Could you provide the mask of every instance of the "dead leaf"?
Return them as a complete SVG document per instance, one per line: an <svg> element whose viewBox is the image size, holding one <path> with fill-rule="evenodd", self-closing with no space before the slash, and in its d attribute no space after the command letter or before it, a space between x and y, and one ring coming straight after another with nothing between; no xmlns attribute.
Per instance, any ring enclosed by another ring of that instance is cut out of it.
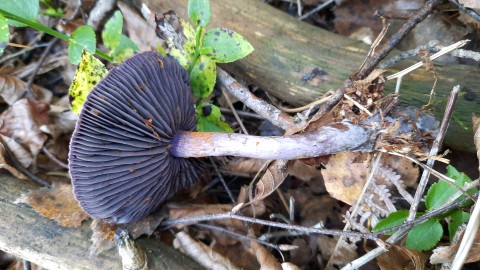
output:
<svg viewBox="0 0 480 270"><path fill-rule="evenodd" d="M23 179L24 180L28 179L28 178L14 167L8 164L5 158L5 154L6 155L4 146L0 142L0 168L2 168L6 170L12 174L14 176L19 179ZM0 136L3 140L3 136L0 135Z"/></svg>
<svg viewBox="0 0 480 270"><path fill-rule="evenodd" d="M4 76L0 76L0 96L4 99L7 104L11 105L20 99L24 97L29 97L30 94L27 88L27 83L21 80L16 77L7 75L2 75ZM35 96L35 100L42 102L49 103L51 100L53 95L51 91L37 85L33 84L32 89Z"/></svg>
<svg viewBox="0 0 480 270"><path fill-rule="evenodd" d="M102 220L98 220L94 219L90 226L93 232L91 239L92 243L89 250L90 255L97 255L107 250L111 249L115 247L114 238L115 232L119 225L111 224Z"/></svg>
<svg viewBox="0 0 480 270"><path fill-rule="evenodd" d="M260 265L260 270L277 270L282 269L281 265L277 260L265 247L261 245L257 242L252 240L251 242L250 240L250 247L252 248L253 252L256 256L257 260Z"/></svg>
<svg viewBox="0 0 480 270"><path fill-rule="evenodd" d="M428 256L424 253L419 252L411 250L401 246L393 246L389 248L388 254L387 252L377 257L379 267L383 270L420 270L425 269L425 264L428 260Z"/></svg>
<svg viewBox="0 0 480 270"><path fill-rule="evenodd" d="M48 104L25 99L21 99L13 104L10 108L3 112L0 116L0 134L12 139L14 140L4 140L8 145L14 154L24 167L30 166L31 162L38 154L48 138L48 136L42 132L40 128L41 126L50 124L48 113L49 109L49 105ZM28 154L23 151L16 151L20 150L18 146L27 150Z"/></svg>
<svg viewBox="0 0 480 270"><path fill-rule="evenodd" d="M325 235L321 235L317 237L317 243L319 252L324 260L328 261L330 263L330 267L326 267L325 269L338 269L344 266L359 257L357 252L357 248L356 243L348 243L344 240L337 244L339 237L330 237ZM331 253L335 250L335 254Z"/></svg>
<svg viewBox="0 0 480 270"><path fill-rule="evenodd" d="M368 168L371 157L369 153L340 153L331 157L329 161L325 166L326 167L322 172L327 190L331 196L350 205L354 204L360 195L368 176Z"/></svg>
<svg viewBox="0 0 480 270"><path fill-rule="evenodd" d="M438 247L433 250L433 254L430 257L430 264L438 264L449 263L453 261L458 250L460 245L460 241L463 237L464 230L466 226L466 224L461 231L460 227L455 235L454 240L454 244L448 246ZM468 263L480 261L480 229L476 234L471 248L464 263Z"/></svg>
<svg viewBox="0 0 480 270"><path fill-rule="evenodd" d="M229 259L214 251L209 247L203 243L195 240L186 233L184 232L177 233L173 243L174 247L192 258L203 266L208 269L213 269L226 270L231 269L233 270L240 269L232 263Z"/></svg>
<svg viewBox="0 0 480 270"><path fill-rule="evenodd" d="M29 204L32 208L43 216L57 221L61 226L68 227L77 227L81 225L82 221L88 219L88 215L83 211L74 197L71 185L58 183L52 186L52 188L42 188L32 191L28 194L23 194L20 198L16 200L16 203L24 203Z"/></svg>
<svg viewBox="0 0 480 270"><path fill-rule="evenodd" d="M287 160L275 160L270 164L265 172L261 178L256 185L255 193L254 197L250 203L254 203L257 201L263 200L265 198L273 192L282 184L284 180L288 175L295 161Z"/></svg>
<svg viewBox="0 0 480 270"><path fill-rule="evenodd" d="M265 160L249 158L234 158L221 168L231 174L246 176L249 177L253 177L262 168L265 163ZM302 162L295 162L289 174L303 181L309 181L313 178L321 178L321 174L320 170L315 168L311 166L306 165Z"/></svg>

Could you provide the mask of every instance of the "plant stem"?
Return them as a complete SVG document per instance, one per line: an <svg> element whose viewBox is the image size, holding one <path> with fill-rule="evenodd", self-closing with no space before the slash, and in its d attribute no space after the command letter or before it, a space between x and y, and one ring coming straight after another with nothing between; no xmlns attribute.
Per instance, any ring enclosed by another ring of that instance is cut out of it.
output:
<svg viewBox="0 0 480 270"><path fill-rule="evenodd" d="M191 73L200 55L201 41L202 33L204 28L202 26L198 26L196 30L196 42L194 55L191 63L188 69L189 76Z"/></svg>
<svg viewBox="0 0 480 270"><path fill-rule="evenodd" d="M7 11L0 9L0 13L4 15L7 19L9 19L28 25L28 26L53 36L69 42L75 42L70 37L62 33L48 27L38 22L25 19ZM101 57L110 62L114 59L107 54L97 49L96 50L96 54Z"/></svg>
<svg viewBox="0 0 480 270"><path fill-rule="evenodd" d="M230 133L200 132L180 132L174 138L171 152L172 156L181 157L230 156L238 156L265 159L296 159L319 156L349 151L356 152L360 151L369 152L374 150L376 139L380 132L368 127L357 126L347 122L344 122L322 127L313 132L289 136L278 136L264 137Z"/></svg>

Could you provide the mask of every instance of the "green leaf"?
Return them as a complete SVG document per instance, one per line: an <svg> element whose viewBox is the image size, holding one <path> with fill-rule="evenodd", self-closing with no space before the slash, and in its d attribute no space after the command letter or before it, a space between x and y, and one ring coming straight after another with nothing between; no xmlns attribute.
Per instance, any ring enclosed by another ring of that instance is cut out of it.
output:
<svg viewBox="0 0 480 270"><path fill-rule="evenodd" d="M122 34L123 22L123 16L121 12L117 10L113 15L107 22L105 25L104 29L102 32L102 39L106 47L113 51L119 44L121 39Z"/></svg>
<svg viewBox="0 0 480 270"><path fill-rule="evenodd" d="M390 213L387 217L378 222L374 228L373 228L372 232L377 232L397 226L403 224L403 223L409 215L409 211L405 210L401 210L394 212ZM387 233L390 235L394 233L395 232L390 232L392 233Z"/></svg>
<svg viewBox="0 0 480 270"><path fill-rule="evenodd" d="M82 56L74 78L69 90L69 93L72 99L72 110L76 115L80 114L87 96L96 84L107 75L108 72L103 63L88 52L84 52Z"/></svg>
<svg viewBox="0 0 480 270"><path fill-rule="evenodd" d="M120 41L118 45L119 46L116 46L112 53L113 59L114 57L114 62L119 63L120 63L134 55L134 53L139 51L139 48L131 39L124 35L121 35Z"/></svg>
<svg viewBox="0 0 480 270"><path fill-rule="evenodd" d="M442 226L438 220L434 219L428 219L427 221L415 227L408 233L406 241L406 246L407 248L419 251L423 251L432 249L440 240L443 234L443 230Z"/></svg>
<svg viewBox="0 0 480 270"><path fill-rule="evenodd" d="M2 55L5 47L6 47L10 39L10 34L8 24L6 19L1 13L0 15L0 55Z"/></svg>
<svg viewBox="0 0 480 270"><path fill-rule="evenodd" d="M210 4L209 0L189 0L188 3L188 13L189 17L195 25L196 26L200 26L205 27L209 24L210 20L211 13L210 8Z"/></svg>
<svg viewBox="0 0 480 270"><path fill-rule="evenodd" d="M211 53L204 54L213 60L220 63L226 63L235 61L244 57L251 53L253 49L252 45L242 36L228 29L224 28L215 28L209 30L205 35L203 41L203 50L209 47L213 48L212 49Z"/></svg>
<svg viewBox="0 0 480 270"><path fill-rule="evenodd" d="M458 190L447 183L443 181L438 182L433 184L428 191L425 200L425 202L427 209L432 209L441 205L446 201L454 194L458 191ZM449 165L447 168L447 176L455 180L455 185L462 187L465 183L469 183L472 181L466 174L458 172L454 167ZM467 192L473 195L476 191L476 189L472 189ZM464 195L458 199L460 200L464 198Z"/></svg>
<svg viewBox="0 0 480 270"><path fill-rule="evenodd" d="M453 241L453 238L459 226L464 223L468 222L469 218L470 218L470 214L463 211L457 210L448 217L448 226L450 241Z"/></svg>
<svg viewBox="0 0 480 270"><path fill-rule="evenodd" d="M96 42L94 30L89 26L80 26L73 32L71 38L69 42L68 52L69 58L72 64L78 64L82 55L82 51L85 50L91 54L94 54L96 49Z"/></svg>
<svg viewBox="0 0 480 270"><path fill-rule="evenodd" d="M186 69L187 69L192 61L192 58L195 52L196 41L195 36L195 31L191 25L183 19L179 19L181 26L182 24L183 33L188 40L183 44L183 49L176 48L173 44L169 45L170 50L168 54L177 60L180 65Z"/></svg>
<svg viewBox="0 0 480 270"><path fill-rule="evenodd" d="M213 90L216 80L216 63L212 60L204 56L200 56L191 72L190 77L190 84L192 91L195 96L200 98L204 98L209 96Z"/></svg>
<svg viewBox="0 0 480 270"><path fill-rule="evenodd" d="M18 16L31 21L36 21L39 9L39 0L0 0L0 9L4 10ZM25 24L12 20L8 20L9 24L16 27L22 27L26 26Z"/></svg>
<svg viewBox="0 0 480 270"><path fill-rule="evenodd" d="M207 103L203 103L198 106L196 110L197 118L197 130L203 132L234 132L229 125L221 120L220 117L221 116L220 109L216 106L212 104Z"/></svg>

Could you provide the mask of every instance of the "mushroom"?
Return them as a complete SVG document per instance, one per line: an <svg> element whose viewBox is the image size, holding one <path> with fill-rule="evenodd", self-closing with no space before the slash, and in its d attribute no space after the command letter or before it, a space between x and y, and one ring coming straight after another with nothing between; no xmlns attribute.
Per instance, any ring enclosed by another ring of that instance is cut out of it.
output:
<svg viewBox="0 0 480 270"><path fill-rule="evenodd" d="M196 116L187 72L173 59L153 52L144 52L134 56L110 71L108 75L98 83L88 96L78 120L71 140L69 158L69 169L76 198L86 213L95 218L107 220L114 223L127 223L140 220L155 210L178 191L188 187L197 181L202 170L201 162L195 157L230 155L266 159L295 159L313 157L347 151L372 151L379 131L345 122L324 126L312 132L288 136L262 137L228 133L196 132Z"/></svg>

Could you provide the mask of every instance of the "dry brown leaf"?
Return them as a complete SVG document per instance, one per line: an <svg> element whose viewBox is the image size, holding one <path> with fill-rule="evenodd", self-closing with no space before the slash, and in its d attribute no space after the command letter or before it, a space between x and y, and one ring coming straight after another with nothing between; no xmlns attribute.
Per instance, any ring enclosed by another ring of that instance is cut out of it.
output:
<svg viewBox="0 0 480 270"><path fill-rule="evenodd" d="M448 246L438 247L433 250L433 254L430 257L430 263L433 264L449 263L452 262L458 250L460 245L460 241L463 237L464 230L459 229L455 235L454 240L454 244ZM466 259L465 258L465 263L468 263L480 261L480 229L476 234L471 248Z"/></svg>
<svg viewBox="0 0 480 270"><path fill-rule="evenodd" d="M173 244L175 248L180 250L184 253L192 258L203 266L208 269L212 269L225 270L231 269L233 270L240 269L232 263L229 259L214 251L203 243L195 240L186 233L182 232L177 233L175 238Z"/></svg>
<svg viewBox="0 0 480 270"><path fill-rule="evenodd" d="M264 166L265 160L249 158L235 158L226 165L221 168L231 174L246 176L254 176ZM303 181L309 181L313 178L321 177L321 171L313 167L305 165L303 162L295 162L290 172L290 176L291 175Z"/></svg>
<svg viewBox="0 0 480 270"><path fill-rule="evenodd" d="M329 161L325 166L326 167L322 172L327 190L331 196L350 205L354 204L360 195L368 176L368 167L371 159L371 155L367 153L340 153L331 157Z"/></svg>
<svg viewBox="0 0 480 270"><path fill-rule="evenodd" d="M90 255L97 255L104 251L108 250L115 247L114 238L115 232L119 225L111 224L102 220L94 220L91 224L91 228L93 232L91 239L92 243L89 250Z"/></svg>
<svg viewBox="0 0 480 270"><path fill-rule="evenodd" d="M0 134L13 139L13 140L4 139L16 157L22 164L24 167L28 167L44 145L48 137L41 129L42 126L45 126L50 124L48 113L49 109L49 105L45 103L37 102L25 99L21 99L13 104L10 108L3 112L0 116ZM29 152L27 154L19 148L24 148Z"/></svg>
<svg viewBox="0 0 480 270"><path fill-rule="evenodd" d="M58 183L52 186L52 188L42 188L32 191L28 194L23 194L20 198L16 200L16 203L24 203L29 204L32 208L43 216L57 221L61 226L68 227L77 227L81 225L82 221L88 219L87 214L83 211L74 197L71 185Z"/></svg>
<svg viewBox="0 0 480 270"><path fill-rule="evenodd" d="M2 168L6 170L12 174L14 176L19 179L23 179L25 180L29 178L20 172L14 167L8 164L5 158L5 154L6 155L4 146L0 142L0 168ZM1 137L3 139L4 136L0 135L0 139Z"/></svg>
<svg viewBox="0 0 480 270"><path fill-rule="evenodd" d="M22 98L27 97L32 98L27 88L27 83L21 80L16 77L7 75L2 75L4 76L0 76L0 95L4 100L7 104L11 105ZM53 95L52 92L44 88L34 84L32 87L33 92L35 96L35 100L42 102L49 103L51 100Z"/></svg>
<svg viewBox="0 0 480 270"><path fill-rule="evenodd" d="M265 172L261 178L256 185L255 191L255 195L250 203L254 203L258 201L262 200L268 196L278 188L282 184L284 180L288 175L295 161L287 160L275 160L270 164Z"/></svg>
<svg viewBox="0 0 480 270"><path fill-rule="evenodd" d="M277 260L266 248L255 241L250 241L250 246L253 250L253 252L256 256L257 260L261 267L259 268L262 270L277 270L282 269L281 265Z"/></svg>
<svg viewBox="0 0 480 270"><path fill-rule="evenodd" d="M393 246L389 248L388 253L385 253L377 257L379 267L383 270L420 270L425 269L425 264L428 260L428 256L424 253L413 251L401 246Z"/></svg>
<svg viewBox="0 0 480 270"><path fill-rule="evenodd" d="M357 247L355 243L350 244L345 241L340 242L337 248L337 243L340 237L334 237L332 238L325 235L321 235L317 237L317 243L319 252L324 260L330 262L331 266L325 269L338 269L359 257L357 251ZM335 254L331 254L335 250Z"/></svg>

